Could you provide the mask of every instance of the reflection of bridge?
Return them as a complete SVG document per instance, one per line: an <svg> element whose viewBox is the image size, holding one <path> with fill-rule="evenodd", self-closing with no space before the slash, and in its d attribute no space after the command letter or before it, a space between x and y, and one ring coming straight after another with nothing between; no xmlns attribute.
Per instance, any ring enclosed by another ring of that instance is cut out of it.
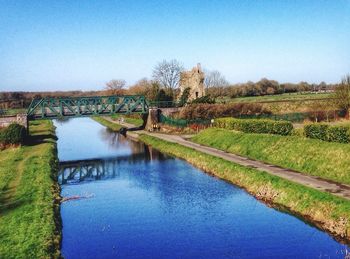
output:
<svg viewBox="0 0 350 259"><path fill-rule="evenodd" d="M132 96L108 96L86 97L51 98L34 99L30 105L27 112L28 120L45 119L53 119L65 117L79 117L86 116L109 115L117 113L125 114L136 113L148 113L148 105L144 96L138 95L134 95Z"/></svg>
<svg viewBox="0 0 350 259"><path fill-rule="evenodd" d="M113 178L118 175L118 165L123 162L132 163L143 161L149 161L155 159L163 160L165 156L157 151L151 149L146 151L148 152L115 157L116 158L98 159L80 160L60 162L59 167L59 171L58 180L60 184L66 184L70 182L78 182L86 180L98 180L102 179Z"/></svg>

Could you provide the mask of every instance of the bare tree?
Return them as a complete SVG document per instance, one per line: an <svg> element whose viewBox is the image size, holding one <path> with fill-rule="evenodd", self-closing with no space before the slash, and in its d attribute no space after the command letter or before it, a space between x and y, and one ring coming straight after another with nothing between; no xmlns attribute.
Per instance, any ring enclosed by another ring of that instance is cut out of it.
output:
<svg viewBox="0 0 350 259"><path fill-rule="evenodd" d="M350 107L350 74L349 74L343 78L341 82L335 89L335 94L336 102L339 108L345 110L348 114Z"/></svg>
<svg viewBox="0 0 350 259"><path fill-rule="evenodd" d="M111 94L115 95L122 94L125 86L126 85L126 81L122 79L113 79L106 83L106 90Z"/></svg>
<svg viewBox="0 0 350 259"><path fill-rule="evenodd" d="M204 83L207 88L212 87L223 87L228 86L229 83L228 82L225 78L219 71L215 70L213 71L206 71L206 75L205 78Z"/></svg>
<svg viewBox="0 0 350 259"><path fill-rule="evenodd" d="M180 78L180 74L184 69L181 63L175 59L173 59L169 61L164 60L156 65L153 70L153 77L155 81L156 81L162 86L168 89L176 89L179 85Z"/></svg>

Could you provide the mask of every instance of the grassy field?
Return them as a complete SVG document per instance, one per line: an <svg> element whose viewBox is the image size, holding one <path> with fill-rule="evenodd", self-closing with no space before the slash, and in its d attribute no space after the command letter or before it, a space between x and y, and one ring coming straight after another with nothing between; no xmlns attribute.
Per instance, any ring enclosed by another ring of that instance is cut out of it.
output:
<svg viewBox="0 0 350 259"><path fill-rule="evenodd" d="M341 198L298 184L258 171L254 169L241 166L225 160L208 155L180 145L168 142L152 137L145 135L141 135L140 140L165 153L184 159L197 167L218 177L224 179L244 188L249 192L258 198L301 216L313 222L318 226L337 236L340 236L350 241L350 202Z"/></svg>
<svg viewBox="0 0 350 259"><path fill-rule="evenodd" d="M318 140L304 138L296 136L282 136L263 134L249 134L222 129L215 128L211 128L203 131L192 138L193 141L204 145L211 146L222 150L254 159L267 162L279 166L296 170L306 174L312 175L342 183L350 184L350 159L349 161L350 148L350 144L331 143Z"/></svg>
<svg viewBox="0 0 350 259"><path fill-rule="evenodd" d="M339 109L334 101L332 93L288 93L289 94L271 95L261 96L245 97L231 98L227 97L223 98L218 98L217 101L218 103L222 102L229 103L260 103L265 109L270 111L274 114L283 114L288 113L303 112L331 110L337 110Z"/></svg>
<svg viewBox="0 0 350 259"><path fill-rule="evenodd" d="M219 102L254 102L285 101L293 101L297 100L314 99L324 99L332 97L332 93L287 93L285 94L272 95L260 96L244 97L230 98L218 99Z"/></svg>
<svg viewBox="0 0 350 259"><path fill-rule="evenodd" d="M60 237L59 194L60 190L56 180L57 166L55 134L53 124L49 121L32 122L30 125L31 134L26 145L19 147L8 148L0 152L0 258L59 258Z"/></svg>

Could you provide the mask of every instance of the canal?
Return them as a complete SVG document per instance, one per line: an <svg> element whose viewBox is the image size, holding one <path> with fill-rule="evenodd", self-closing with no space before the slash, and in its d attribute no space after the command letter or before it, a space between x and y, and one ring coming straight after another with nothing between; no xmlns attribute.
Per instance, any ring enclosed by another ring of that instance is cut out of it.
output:
<svg viewBox="0 0 350 259"><path fill-rule="evenodd" d="M62 188L62 196L67 200L61 204L61 215L63 223L62 253L65 258L256 258L344 258L348 247L339 243L327 234L288 214L277 211L260 202L240 188L211 176L183 161L161 153L141 143L131 141L109 130L88 118L80 118L62 122L55 121L56 131L58 138L58 152L60 163L59 181Z"/></svg>

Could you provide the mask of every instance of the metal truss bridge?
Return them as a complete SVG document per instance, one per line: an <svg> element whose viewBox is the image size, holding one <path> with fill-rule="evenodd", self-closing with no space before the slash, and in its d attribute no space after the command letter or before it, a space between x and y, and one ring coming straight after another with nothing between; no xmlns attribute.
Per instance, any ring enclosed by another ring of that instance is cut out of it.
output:
<svg viewBox="0 0 350 259"><path fill-rule="evenodd" d="M144 96L138 95L127 96L107 96L85 97L52 98L33 99L33 100L28 109L27 114L27 120L48 119L54 119L68 117L76 117L91 116L119 114L143 113L148 113L148 104Z"/></svg>

